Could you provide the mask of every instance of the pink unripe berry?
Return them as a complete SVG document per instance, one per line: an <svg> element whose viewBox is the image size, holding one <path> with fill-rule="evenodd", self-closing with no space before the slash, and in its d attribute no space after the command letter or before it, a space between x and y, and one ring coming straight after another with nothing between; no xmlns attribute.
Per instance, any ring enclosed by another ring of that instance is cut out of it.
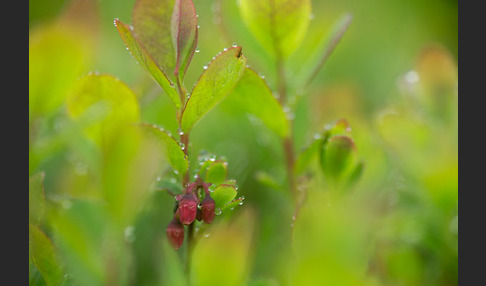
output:
<svg viewBox="0 0 486 286"><path fill-rule="evenodd" d="M205 223L209 224L214 220L215 214L215 203L213 199L208 195L206 195L202 202L201 206L202 218Z"/></svg>
<svg viewBox="0 0 486 286"><path fill-rule="evenodd" d="M195 220L197 212L197 206L198 202L197 198L195 194L189 193L191 194L185 194L181 199L178 206L179 208L179 218L181 223L185 225L189 225L190 224Z"/></svg>
<svg viewBox="0 0 486 286"><path fill-rule="evenodd" d="M174 218L169 224L166 230L166 233L169 240L172 246L176 249L181 248L179 247L183 244L184 238L184 227L180 221L178 219Z"/></svg>

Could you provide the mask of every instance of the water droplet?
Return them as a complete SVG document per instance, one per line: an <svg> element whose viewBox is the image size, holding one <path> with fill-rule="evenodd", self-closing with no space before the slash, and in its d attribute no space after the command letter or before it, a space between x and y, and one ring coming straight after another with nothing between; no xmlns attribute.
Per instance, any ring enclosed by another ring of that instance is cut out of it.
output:
<svg viewBox="0 0 486 286"><path fill-rule="evenodd" d="M317 133L315 134L314 134L313 138L316 140L323 138L320 136L322 135Z"/></svg>
<svg viewBox="0 0 486 286"><path fill-rule="evenodd" d="M206 65L202 67L204 68L202 69L207 70L208 66L207 67Z"/></svg>
<svg viewBox="0 0 486 286"><path fill-rule="evenodd" d="M295 118L295 115L288 106L284 106L283 109L283 110L286 115L287 119L292 120Z"/></svg>
<svg viewBox="0 0 486 286"><path fill-rule="evenodd" d="M238 204L239 206L240 204L240 206L244 204L243 200L242 202L241 200Z"/></svg>
<svg viewBox="0 0 486 286"><path fill-rule="evenodd" d="M205 236L203 237L207 238L211 235L208 233L207 233L203 235Z"/></svg>
<svg viewBox="0 0 486 286"><path fill-rule="evenodd" d="M223 51L227 51L227 48L224 48Z"/></svg>
<svg viewBox="0 0 486 286"><path fill-rule="evenodd" d="M199 48L196 48L195 53L199 53L200 52Z"/></svg>
<svg viewBox="0 0 486 286"><path fill-rule="evenodd" d="M232 47L237 47L237 45L238 44L234 43L233 42Z"/></svg>
<svg viewBox="0 0 486 286"><path fill-rule="evenodd" d="M260 78L265 79L265 75L261 74L259 74Z"/></svg>
<svg viewBox="0 0 486 286"><path fill-rule="evenodd" d="M160 181L161 179L161 177L157 177L156 180L156 181Z"/></svg>
<svg viewBox="0 0 486 286"><path fill-rule="evenodd" d="M171 178L170 181L172 183L176 183L177 181L175 178Z"/></svg>
<svg viewBox="0 0 486 286"><path fill-rule="evenodd" d="M217 215L221 215L222 211L220 208L216 208L215 213Z"/></svg>
<svg viewBox="0 0 486 286"><path fill-rule="evenodd" d="M198 30L200 27L200 25L197 25Z"/></svg>
<svg viewBox="0 0 486 286"><path fill-rule="evenodd" d="M177 170L173 170L176 175L180 174L179 173L179 171Z"/></svg>
<svg viewBox="0 0 486 286"><path fill-rule="evenodd" d="M196 15L197 19L199 16L197 13Z"/></svg>

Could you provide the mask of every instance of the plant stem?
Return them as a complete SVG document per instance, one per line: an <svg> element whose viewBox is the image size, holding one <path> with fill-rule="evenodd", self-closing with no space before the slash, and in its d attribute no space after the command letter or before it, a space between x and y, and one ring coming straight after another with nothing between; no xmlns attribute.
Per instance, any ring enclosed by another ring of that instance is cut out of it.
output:
<svg viewBox="0 0 486 286"><path fill-rule="evenodd" d="M287 137L283 140L283 144L285 156L287 172L289 186L294 202L297 203L298 197L297 188L295 180L294 171L295 163L295 159L293 147L292 137Z"/></svg>
<svg viewBox="0 0 486 286"><path fill-rule="evenodd" d="M190 279L191 267L192 255L194 244L194 232L195 222L194 222L187 226L188 233L187 246L186 260L185 263L186 273L189 286L190 284Z"/></svg>
<svg viewBox="0 0 486 286"><path fill-rule="evenodd" d="M283 146L285 157L288 181L291 195L295 204L298 205L298 191L296 183L294 174L295 156L293 144L293 120L287 119L290 127L290 131L288 136L283 139ZM279 102L282 107L284 107L286 103L287 97L287 86L285 76L285 72L284 61L280 51L277 47L276 49L277 59L276 58L277 84L277 89L279 96Z"/></svg>
<svg viewBox="0 0 486 286"><path fill-rule="evenodd" d="M195 221L186 227L188 232L187 239L187 247L185 265L187 280L190 286L190 269L192 253L194 241L194 233ZM182 103L181 108L178 113L177 119L179 124L179 128L182 130L181 122L183 113L185 108L186 100L186 94L185 89L182 85L178 75L176 73L178 92ZM180 141L183 145L183 151L187 158L189 164L189 132L187 133L180 133ZM189 173L189 168L183 176L182 181L182 186L184 190L188 185L190 180Z"/></svg>
<svg viewBox="0 0 486 286"><path fill-rule="evenodd" d="M189 161L188 147L189 143L189 134L183 133L180 137L181 142L179 143L182 143L184 147L183 151L184 153L187 157L188 163ZM185 188L189 182L189 171L188 169L184 175L182 183L183 188Z"/></svg>

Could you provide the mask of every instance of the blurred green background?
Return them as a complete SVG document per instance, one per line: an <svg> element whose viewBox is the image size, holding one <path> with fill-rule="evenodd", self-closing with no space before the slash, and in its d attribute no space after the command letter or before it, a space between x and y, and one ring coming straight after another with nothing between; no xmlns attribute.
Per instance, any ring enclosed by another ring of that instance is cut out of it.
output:
<svg viewBox="0 0 486 286"><path fill-rule="evenodd" d="M238 192L245 197L245 204L226 216L217 216L211 228L201 230L201 238L197 243L192 264L191 281L196 285L457 285L458 270L457 90L458 2L445 0L409 1L341 1L313 0L310 26L302 44L288 62L288 82L299 73L301 60L321 36L328 34L334 22L347 11L353 15L352 23L328 61L295 106L294 142L297 152L308 146L325 125L345 117L352 128L352 135L365 166L361 180L348 192L334 197L317 165L310 167L298 183L308 189L307 203L296 221L292 221L292 203L286 187L285 161L280 140L256 119L246 114L244 108L231 101L231 95L204 117L191 134L191 161L196 162L201 150L227 158L230 176L238 182ZM184 285L184 248L176 252L170 248L165 237L165 228L172 216L173 198L152 188L157 177L175 178L174 174L162 174L165 165L154 159L154 147L128 129L102 135L110 144L97 144L82 130L100 118L88 115L75 121L68 114L68 99L80 77L90 73L110 75L121 80L120 93L134 95L139 107L135 110L120 110L120 118L128 114L140 121L159 125L176 134L175 110L166 95L127 51L113 23L115 18L131 24L131 12L135 1L94 0L50 1L30 0L29 5L29 190L30 215L40 219L29 228L31 262L29 268L30 285ZM191 87L212 57L233 44L241 46L250 66L263 76L272 89L276 91L274 65L244 24L239 13L237 0L194 0L200 26L198 46L185 80L186 86Z"/></svg>

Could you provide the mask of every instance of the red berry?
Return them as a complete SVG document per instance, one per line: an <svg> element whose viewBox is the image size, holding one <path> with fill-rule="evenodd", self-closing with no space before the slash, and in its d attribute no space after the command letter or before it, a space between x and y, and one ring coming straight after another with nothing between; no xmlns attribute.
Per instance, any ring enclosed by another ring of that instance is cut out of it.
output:
<svg viewBox="0 0 486 286"><path fill-rule="evenodd" d="M201 207L202 214L202 218L205 223L209 224L214 220L215 214L215 203L213 199L208 195L207 194L203 200Z"/></svg>
<svg viewBox="0 0 486 286"><path fill-rule="evenodd" d="M191 194L185 194L181 199L179 203L179 218L181 223L185 225L189 225L190 224L195 220L197 212L197 206L198 202L197 198L195 194L189 193Z"/></svg>
<svg viewBox="0 0 486 286"><path fill-rule="evenodd" d="M176 249L180 248L184 240L184 227L178 219L174 218L169 224L166 230L166 233L169 240L172 246Z"/></svg>

